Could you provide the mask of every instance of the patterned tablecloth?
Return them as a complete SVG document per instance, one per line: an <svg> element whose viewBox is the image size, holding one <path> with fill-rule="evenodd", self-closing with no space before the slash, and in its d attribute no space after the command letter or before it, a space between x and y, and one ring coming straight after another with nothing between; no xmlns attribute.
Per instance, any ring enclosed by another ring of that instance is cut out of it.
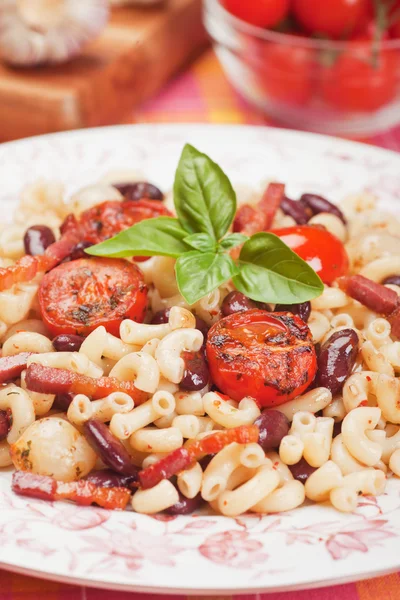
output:
<svg viewBox="0 0 400 600"><path fill-rule="evenodd" d="M212 52L208 52L199 59L185 72L168 85L163 92L129 117L125 122L194 122L248 124L273 124L246 105L243 100L236 95L225 78ZM119 593L55 583L14 574L0 570L0 600L109 600L137 600L142 599L161 600L165 597L156 594L147 596L123 592ZM400 577L397 573L385 577L346 585L309 591L251 596L237 596L238 600L338 600L400 600ZM363 141L400 152L400 127ZM185 600L185 596L170 596L171 600Z"/></svg>

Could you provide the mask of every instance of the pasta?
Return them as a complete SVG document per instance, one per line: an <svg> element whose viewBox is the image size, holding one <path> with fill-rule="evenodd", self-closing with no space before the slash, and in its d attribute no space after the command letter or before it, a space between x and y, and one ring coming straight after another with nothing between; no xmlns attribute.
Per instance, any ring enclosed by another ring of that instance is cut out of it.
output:
<svg viewBox="0 0 400 600"><path fill-rule="evenodd" d="M218 514L234 518L246 512L269 514L294 510L306 501L327 502L342 513L356 511L360 495L381 495L388 476L400 476L400 328L400 258L397 221L377 212L375 198L368 194L354 195L343 204L344 219L327 203L324 212L308 209L306 231L329 236L337 245L334 253L313 247L313 265L325 283L319 296L288 309L286 298L270 305L260 302L264 289L250 292L253 283L248 275L248 297L241 293L235 276L212 289L208 267L184 283L179 277L181 251L169 250L167 233L158 257L139 244L144 257L125 249L110 252L110 257L85 255L83 249L113 237L117 233L150 217L171 217L165 206L173 206L172 193L162 202L163 194L150 184L130 181L131 174L125 174L123 184L139 187L138 200L126 200L122 186L114 187L111 174L99 183L76 190L67 206L61 184L41 181L24 188L14 224L0 228L0 468L13 464L19 471L52 478L61 484L85 480L93 470L100 479L105 466L118 478L134 476L135 494L128 490L132 510L144 514L189 512L206 503ZM215 231L216 240L195 226L183 235L177 220L163 221L179 230L174 242L192 250L189 259L205 254L198 244L236 261L234 250L228 257L218 245L225 234ZM277 208L267 227L257 230L257 218L246 222L246 205L240 203L233 231L248 234L284 227L297 227L295 216ZM25 231L33 224L51 229L51 250L25 255ZM329 369L314 348L321 344L325 356L337 341ZM258 194L247 189L246 200L253 211L260 211ZM52 275L62 273L55 292L46 296ZM349 281L360 276L366 287L354 293ZM202 292L192 298L185 288L199 282ZM296 300L296 282L290 281L288 295Z"/></svg>

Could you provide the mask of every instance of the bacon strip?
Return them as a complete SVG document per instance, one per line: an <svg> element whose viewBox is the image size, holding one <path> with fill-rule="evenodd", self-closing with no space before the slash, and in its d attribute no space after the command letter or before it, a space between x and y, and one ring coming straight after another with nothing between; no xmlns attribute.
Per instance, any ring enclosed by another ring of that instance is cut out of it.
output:
<svg viewBox="0 0 400 600"><path fill-rule="evenodd" d="M29 352L24 352L19 354L0 358L0 384L4 383L8 381L16 378L20 376L22 372L27 367L27 363L28 357L32 354Z"/></svg>
<svg viewBox="0 0 400 600"><path fill-rule="evenodd" d="M168 479L181 471L186 469L194 462L200 459L207 454L215 454L230 443L235 442L242 444L252 443L258 442L259 436L259 431L258 427L254 425L249 425L218 432L192 444L188 449L180 448L172 452L165 457L149 467L139 472L139 481L142 488L147 489L152 488L164 479Z"/></svg>
<svg viewBox="0 0 400 600"><path fill-rule="evenodd" d="M99 487L89 481L82 480L74 482L70 482L66 483L57 481L51 477L38 475L29 472L17 471L13 474L12 483L12 490L16 493L20 495L51 501L62 499L70 500L80 505L87 506L94 503L106 509L121 510L125 509L128 502L131 496L131 491L123 487L110 487L112 488Z"/></svg>
<svg viewBox="0 0 400 600"><path fill-rule="evenodd" d="M398 305L398 296L396 292L361 275L354 275L338 278L339 286L345 293L371 310L385 315L389 315L395 310Z"/></svg>
<svg viewBox="0 0 400 600"><path fill-rule="evenodd" d="M139 472L139 481L142 489L148 489L153 487L163 480L165 479L169 479L174 475L188 468L192 464L193 460L187 449L183 448L178 448L156 463Z"/></svg>
<svg viewBox="0 0 400 600"><path fill-rule="evenodd" d="M208 436L199 441L196 442L189 447L188 451L193 460L198 460L209 454L216 454L226 446L231 443L235 442L241 444L257 443L259 438L259 428L255 425L245 425L217 432L216 434Z"/></svg>
<svg viewBox="0 0 400 600"><path fill-rule="evenodd" d="M271 226L276 213L284 197L285 188L284 184L276 183L270 183L267 187L260 201L256 207L248 205L244 205L239 208L236 214L233 227L235 232L239 232L249 236L259 232L268 230Z"/></svg>
<svg viewBox="0 0 400 600"><path fill-rule="evenodd" d="M14 285L28 282L33 280L38 272L45 272L55 267L70 254L80 239L77 232L69 234L48 247L42 256L33 256L27 255L23 257L10 267L4 268L0 268L0 292L10 288Z"/></svg>
<svg viewBox="0 0 400 600"><path fill-rule="evenodd" d="M371 310L384 315L389 321L391 325L391 334L400 339L400 298L395 291L360 275L353 275L344 277L338 279L339 287L351 297L358 301Z"/></svg>
<svg viewBox="0 0 400 600"><path fill-rule="evenodd" d="M28 368L26 372L26 385L28 390L48 394L60 394L71 393L78 394L82 393L94 399L98 399L103 398L114 392L123 392L128 394L134 400L136 405L142 404L149 398L149 394L137 389L132 381L121 381L112 377L102 377L98 379L93 378L64 369L43 366L39 364L33 363Z"/></svg>

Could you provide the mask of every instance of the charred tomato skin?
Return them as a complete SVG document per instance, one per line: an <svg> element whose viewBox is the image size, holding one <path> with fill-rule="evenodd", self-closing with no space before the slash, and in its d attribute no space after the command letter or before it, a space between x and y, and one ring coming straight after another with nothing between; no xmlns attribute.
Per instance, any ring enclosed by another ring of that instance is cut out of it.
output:
<svg viewBox="0 0 400 600"><path fill-rule="evenodd" d="M114 236L120 232L143 220L163 216L171 216L170 212L160 201L154 200L143 199L137 202L125 201L107 201L97 205L85 211L80 215L79 222L79 226L82 232L82 237L85 241L95 244L99 243Z"/></svg>
<svg viewBox="0 0 400 600"><path fill-rule="evenodd" d="M69 334L85 336L101 325L110 333L118 336L121 321L128 318L141 323L144 319L147 307L147 289L141 272L137 266L123 259L85 258L61 264L43 277L39 290L39 302L42 318L52 335Z"/></svg>
<svg viewBox="0 0 400 600"><path fill-rule="evenodd" d="M212 381L224 394L237 401L247 396L254 398L260 407L273 407L284 403L303 393L314 379L317 368L317 360L311 333L308 327L299 317L288 312L272 313L256 308L245 312L233 314L222 319L212 326L207 337L206 352Z"/></svg>

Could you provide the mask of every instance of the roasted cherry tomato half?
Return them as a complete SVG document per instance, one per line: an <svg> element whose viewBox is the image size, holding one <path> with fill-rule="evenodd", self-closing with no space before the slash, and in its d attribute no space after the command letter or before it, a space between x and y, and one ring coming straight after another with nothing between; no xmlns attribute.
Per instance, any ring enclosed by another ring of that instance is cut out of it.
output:
<svg viewBox="0 0 400 600"><path fill-rule="evenodd" d="M347 273L349 265L348 257L345 248L338 238L326 230L318 227L304 225L272 230L272 233L276 235L297 254L310 265L321 278L324 283L330 284L337 278Z"/></svg>
<svg viewBox="0 0 400 600"><path fill-rule="evenodd" d="M83 212L80 216L78 223L82 231L82 237L88 242L96 244L114 236L121 231L130 227L136 223L146 219L162 216L171 216L170 212L160 201L144 199L136 202L128 201L107 201L93 207Z"/></svg>
<svg viewBox="0 0 400 600"><path fill-rule="evenodd" d="M260 407L270 407L282 404L302 393L314 379L317 367L316 355L310 330L300 318L290 313L270 313L256 308L245 312L233 314L218 321L210 329L207 340L206 349L212 381L222 392L237 401L247 396L254 398Z"/></svg>
<svg viewBox="0 0 400 600"><path fill-rule="evenodd" d="M273 27L282 21L287 15L289 10L290 0L223 0L224 7L235 16L253 25L261 27Z"/></svg>
<svg viewBox="0 0 400 600"><path fill-rule="evenodd" d="M69 334L87 335L101 324L112 334L118 335L120 324L126 317L138 322L143 322L147 306L147 290L140 271L134 264L122 259L84 258L62 264L47 273L42 280L39 290L40 311L44 322L52 335Z"/></svg>
<svg viewBox="0 0 400 600"><path fill-rule="evenodd" d="M292 9L297 21L308 33L342 39L349 36L363 24L371 13L371 8L369 0L293 0Z"/></svg>

